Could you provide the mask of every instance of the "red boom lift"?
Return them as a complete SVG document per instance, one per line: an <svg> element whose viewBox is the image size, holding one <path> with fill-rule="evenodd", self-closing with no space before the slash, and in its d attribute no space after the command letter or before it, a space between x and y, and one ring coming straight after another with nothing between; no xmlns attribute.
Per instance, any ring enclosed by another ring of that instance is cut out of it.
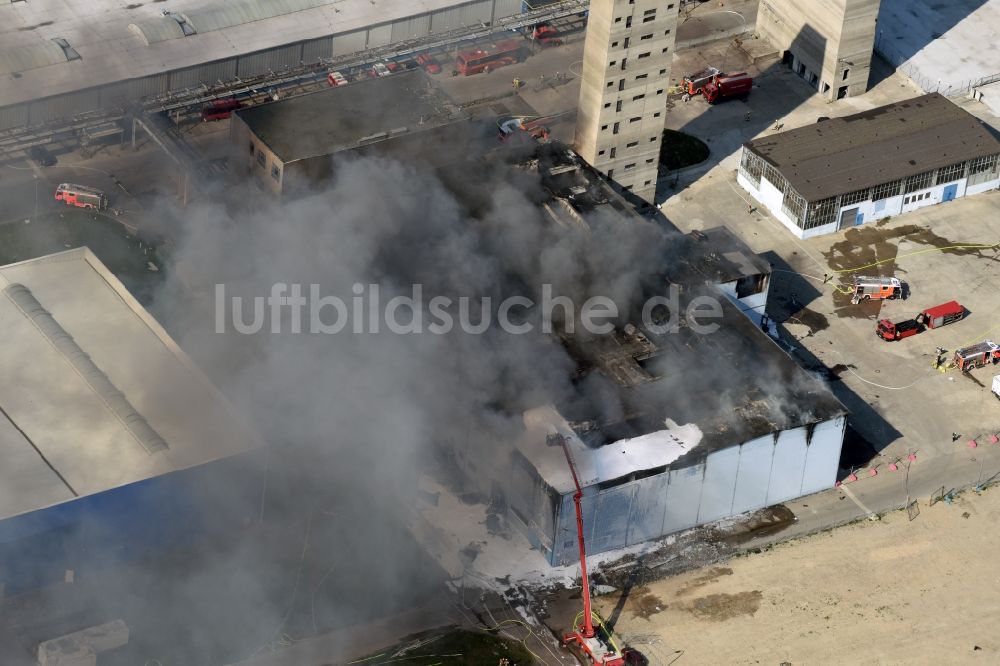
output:
<svg viewBox="0 0 1000 666"><path fill-rule="evenodd" d="M586 565L586 554L581 503L583 494L578 478L574 461L567 441L562 435L556 434L549 437L548 444L561 446L570 469L575 487L573 498L575 507L581 572L584 609L575 619L572 633L565 635L563 639L564 644L575 642L587 655L594 664L601 666L625 666L625 659L599 616L592 611L589 582ZM579 627L581 614L583 618L583 627Z"/></svg>

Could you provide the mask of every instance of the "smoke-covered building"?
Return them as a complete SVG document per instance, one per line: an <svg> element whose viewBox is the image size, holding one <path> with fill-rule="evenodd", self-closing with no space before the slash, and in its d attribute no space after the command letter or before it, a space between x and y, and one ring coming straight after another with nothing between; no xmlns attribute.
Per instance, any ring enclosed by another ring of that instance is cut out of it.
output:
<svg viewBox="0 0 1000 666"><path fill-rule="evenodd" d="M266 190L278 195L294 194L332 177L334 155L345 152L361 154L391 154L399 159L418 154L427 162L436 154L424 149L436 142L443 146L461 146L460 133L470 126L458 122L466 116L422 70L414 69L389 76L365 80L238 111L233 116L230 132L236 165L242 162L251 178ZM458 158L454 150L439 150L437 156L450 162Z"/></svg>
<svg viewBox="0 0 1000 666"><path fill-rule="evenodd" d="M88 249L81 248L0 267L0 321L5 337L0 353L0 370L5 378L0 390L0 589L10 593L73 578L119 561L156 554L193 543L197 537L235 527L258 510L262 475L257 470L256 452L264 449L260 438L236 419L231 406L162 328Z"/></svg>
<svg viewBox="0 0 1000 666"><path fill-rule="evenodd" d="M549 443L549 434L567 437L584 489L583 509L589 553L613 550L829 488L836 482L847 412L826 385L798 366L760 327L770 280L770 266L728 231L720 228L674 236L664 260L660 293L674 301L667 307L676 320L652 313L658 328L628 324L605 336L556 335L574 363L573 383L590 385L592 401L542 405L523 413L523 426L507 464L484 465L459 455L459 463L506 511L507 517L554 566L577 559L572 477L562 449ZM552 199L542 204L553 223L586 234L587 216L596 210L619 216L625 234L629 225L646 224L597 173L571 152L554 146L533 163ZM719 308L714 328L699 329L699 317L714 302Z"/></svg>
<svg viewBox="0 0 1000 666"><path fill-rule="evenodd" d="M760 138L744 145L736 181L764 206L797 237L804 238L825 234L1000 187L1000 141L989 127L939 93L930 94Z"/></svg>

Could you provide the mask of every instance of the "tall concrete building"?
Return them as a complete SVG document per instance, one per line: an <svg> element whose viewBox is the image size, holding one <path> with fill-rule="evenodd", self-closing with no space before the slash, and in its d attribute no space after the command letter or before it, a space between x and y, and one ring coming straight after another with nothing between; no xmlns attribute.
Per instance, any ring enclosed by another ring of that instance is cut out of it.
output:
<svg viewBox="0 0 1000 666"><path fill-rule="evenodd" d="M591 0L587 30L575 142L575 149L586 161L627 190L651 203L655 190L665 113L666 96L674 47L679 1L649 0Z"/></svg>
<svg viewBox="0 0 1000 666"><path fill-rule="evenodd" d="M757 33L783 51L783 61L828 99L837 99L862 94L867 90L880 0L825 0L821 2L804 2L800 0L761 0L757 22Z"/></svg>

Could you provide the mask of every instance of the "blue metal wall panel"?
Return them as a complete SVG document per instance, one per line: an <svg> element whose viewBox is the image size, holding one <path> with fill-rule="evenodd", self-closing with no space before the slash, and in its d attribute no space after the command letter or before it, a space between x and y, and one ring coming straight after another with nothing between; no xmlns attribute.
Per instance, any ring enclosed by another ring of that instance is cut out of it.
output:
<svg viewBox="0 0 1000 666"><path fill-rule="evenodd" d="M694 526L697 522L701 492L705 468L704 463L691 467L670 471L664 523L664 533L674 532Z"/></svg>
<svg viewBox="0 0 1000 666"><path fill-rule="evenodd" d="M698 523L709 522L732 515L732 507L735 487L739 465L739 447L733 447L714 452L707 457L705 475L703 484L698 516Z"/></svg>
<svg viewBox="0 0 1000 666"><path fill-rule="evenodd" d="M629 483L602 491L597 495L592 544L595 553L625 547L629 525L629 521L635 490L635 484Z"/></svg>
<svg viewBox="0 0 1000 666"><path fill-rule="evenodd" d="M747 442L740 447L740 463L737 477L732 510L734 515L766 506L767 497L775 443L773 436L768 435Z"/></svg>
<svg viewBox="0 0 1000 666"><path fill-rule="evenodd" d="M808 441L805 467L800 494L805 495L817 492L833 487L838 469L844 433L845 419L841 417L834 420L821 423L814 428Z"/></svg>
<svg viewBox="0 0 1000 666"><path fill-rule="evenodd" d="M627 537L627 545L631 545L661 536L664 532L663 525L667 501L668 477L667 473L661 473L636 482L636 489L631 514L629 518L629 529Z"/></svg>
<svg viewBox="0 0 1000 666"><path fill-rule="evenodd" d="M775 450L767 499L767 505L773 505L800 496L807 451L805 436L805 431L802 427L791 430L782 431L779 435Z"/></svg>
<svg viewBox="0 0 1000 666"><path fill-rule="evenodd" d="M142 557L164 553L173 548L191 544L207 534L237 527L258 511L263 478L258 454L247 454L191 469L163 475L12 518L0 522L0 580L10 594L61 581L67 568L84 573Z"/></svg>

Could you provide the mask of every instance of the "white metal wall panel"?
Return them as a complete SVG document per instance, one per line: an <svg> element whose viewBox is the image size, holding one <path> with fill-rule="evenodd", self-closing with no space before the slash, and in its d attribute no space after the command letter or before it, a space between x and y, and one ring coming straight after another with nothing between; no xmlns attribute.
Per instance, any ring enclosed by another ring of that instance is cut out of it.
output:
<svg viewBox="0 0 1000 666"><path fill-rule="evenodd" d="M806 495L830 488L835 484L844 433L845 420L842 416L836 419L825 421L816 425L808 442L805 468L800 495Z"/></svg>
<svg viewBox="0 0 1000 666"><path fill-rule="evenodd" d="M170 87L171 91L192 87L196 87L202 84L213 84L219 81L223 82L230 81L235 78L237 61L233 58L226 60L210 63L175 71L170 73Z"/></svg>
<svg viewBox="0 0 1000 666"><path fill-rule="evenodd" d="M333 56L345 55L365 50L366 45L367 35L366 29L353 32L338 34L333 37L332 52Z"/></svg>
<svg viewBox="0 0 1000 666"><path fill-rule="evenodd" d="M480 1L467 4L459 7L461 25L466 26L475 25L481 23L491 23L493 8L492 0L480 0Z"/></svg>
<svg viewBox="0 0 1000 666"><path fill-rule="evenodd" d="M636 489L629 522L629 529L627 537L627 545L631 545L661 536L664 532L663 523L666 505L668 484L668 473L662 473L636 482Z"/></svg>
<svg viewBox="0 0 1000 666"><path fill-rule="evenodd" d="M800 496L807 449L804 428L800 427L790 430L782 431L779 435L775 449L767 501L768 506Z"/></svg>
<svg viewBox="0 0 1000 666"><path fill-rule="evenodd" d="M737 514L766 506L767 497L775 443L772 435L766 435L743 444L740 449L740 461L734 496L732 513Z"/></svg>
<svg viewBox="0 0 1000 666"><path fill-rule="evenodd" d="M135 99L162 94L169 90L169 75L166 73L156 75L132 80L128 82L129 86L129 97Z"/></svg>
<svg viewBox="0 0 1000 666"><path fill-rule="evenodd" d="M316 62L323 58L328 58L332 56L332 49L333 37L326 37L319 39L312 40L305 42L302 46L303 51L302 58L303 62L308 64Z"/></svg>
<svg viewBox="0 0 1000 666"><path fill-rule="evenodd" d="M10 129L23 126L28 124L28 106L23 104L0 108L0 130Z"/></svg>
<svg viewBox="0 0 1000 666"><path fill-rule="evenodd" d="M238 75L243 78L266 73L270 71L279 71L291 66L299 65L301 54L301 48L298 44L294 45L276 48L239 57Z"/></svg>
<svg viewBox="0 0 1000 666"><path fill-rule="evenodd" d="M595 553L625 547L630 515L635 491L635 483L628 483L602 491L597 496L592 543Z"/></svg>
<svg viewBox="0 0 1000 666"><path fill-rule="evenodd" d="M462 7L451 7L453 8L443 9L432 13L431 18L431 29L435 34L462 27Z"/></svg>
<svg viewBox="0 0 1000 666"><path fill-rule="evenodd" d="M494 7L494 18L499 19L514 16L521 13L522 5L523 0L495 0Z"/></svg>
<svg viewBox="0 0 1000 666"><path fill-rule="evenodd" d="M735 487L739 465L739 447L735 446L710 453L706 461L706 468L699 507L698 522L704 523L716 520L731 515Z"/></svg>
<svg viewBox="0 0 1000 666"><path fill-rule="evenodd" d="M430 32L431 26L431 18L429 14L408 18L393 22L391 29L391 42L394 43L427 36Z"/></svg>
<svg viewBox="0 0 1000 666"><path fill-rule="evenodd" d="M704 463L691 467L670 471L664 522L663 533L671 533L694 526L697 522L701 492L705 468Z"/></svg>
<svg viewBox="0 0 1000 666"><path fill-rule="evenodd" d="M392 24L383 24L385 25L375 26L368 29L367 47L368 49L389 45L392 35Z"/></svg>

